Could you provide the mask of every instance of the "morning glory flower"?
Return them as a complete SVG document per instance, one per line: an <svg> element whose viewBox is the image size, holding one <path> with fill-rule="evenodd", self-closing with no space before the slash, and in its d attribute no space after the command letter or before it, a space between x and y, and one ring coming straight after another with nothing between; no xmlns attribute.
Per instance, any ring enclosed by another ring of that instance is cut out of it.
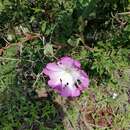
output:
<svg viewBox="0 0 130 130"><path fill-rule="evenodd" d="M88 75L86 74L84 70L81 69L81 65L79 61L73 59L70 57L66 56L64 57L63 57L56 62L48 63L44 69L43 68L43 73L49 77L48 85L56 91L62 96L67 97L75 97L80 95L82 91L88 87L89 83Z"/></svg>

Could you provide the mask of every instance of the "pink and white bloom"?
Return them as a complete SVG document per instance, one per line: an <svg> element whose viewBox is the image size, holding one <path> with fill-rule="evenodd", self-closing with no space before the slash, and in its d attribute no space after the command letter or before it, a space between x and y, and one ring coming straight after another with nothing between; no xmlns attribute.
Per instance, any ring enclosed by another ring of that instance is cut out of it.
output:
<svg viewBox="0 0 130 130"><path fill-rule="evenodd" d="M86 88L88 87L89 83L88 75L81 69L81 65L79 61L73 59L70 57L66 56L64 57L63 57L59 60L57 62L49 63L46 66L43 70L43 73L49 77L48 85L58 92L61 96L68 97L74 97L79 96L82 91Z"/></svg>

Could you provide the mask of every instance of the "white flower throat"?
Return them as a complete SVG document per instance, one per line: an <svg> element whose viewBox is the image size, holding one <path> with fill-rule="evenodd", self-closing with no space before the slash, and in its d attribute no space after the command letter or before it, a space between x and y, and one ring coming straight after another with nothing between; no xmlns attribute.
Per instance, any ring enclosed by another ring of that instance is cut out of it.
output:
<svg viewBox="0 0 130 130"><path fill-rule="evenodd" d="M60 64L61 69L62 68L60 72L58 74L58 76L57 74L59 81L60 79L61 84L64 84L62 85L67 86L71 88L74 86L76 85L74 84L79 84L79 82L77 82L79 78L79 74L77 70L73 68L69 68L65 66L61 66Z"/></svg>

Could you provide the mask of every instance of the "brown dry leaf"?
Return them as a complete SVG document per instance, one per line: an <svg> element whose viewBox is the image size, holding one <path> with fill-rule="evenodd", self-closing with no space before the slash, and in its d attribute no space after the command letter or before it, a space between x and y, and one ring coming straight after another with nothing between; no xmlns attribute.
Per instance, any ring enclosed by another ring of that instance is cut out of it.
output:
<svg viewBox="0 0 130 130"><path fill-rule="evenodd" d="M47 92L45 88L39 88L41 89L37 89L36 92L38 96L38 98L43 98L48 96Z"/></svg>
<svg viewBox="0 0 130 130"><path fill-rule="evenodd" d="M0 56L2 56L4 51L3 49L0 49Z"/></svg>
<svg viewBox="0 0 130 130"><path fill-rule="evenodd" d="M87 108L83 111L82 112L81 117L82 121L86 124L86 123L89 124L90 124L101 127L110 127L112 126L113 116L113 111L111 107L109 106L108 106L105 108L100 109L96 110L94 106L92 107ZM96 116L98 119L99 120L95 120L93 117L93 114L96 114Z"/></svg>

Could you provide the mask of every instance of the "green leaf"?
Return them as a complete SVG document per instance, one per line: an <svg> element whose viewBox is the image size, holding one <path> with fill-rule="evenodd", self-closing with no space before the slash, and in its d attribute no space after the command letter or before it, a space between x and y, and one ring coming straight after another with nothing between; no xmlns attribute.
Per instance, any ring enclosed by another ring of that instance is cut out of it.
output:
<svg viewBox="0 0 130 130"><path fill-rule="evenodd" d="M42 21L42 25L41 28L43 33L44 33L46 29L47 23L46 21Z"/></svg>
<svg viewBox="0 0 130 130"><path fill-rule="evenodd" d="M53 56L54 52L53 53L53 48L52 44L49 43L45 45L44 48L44 54L48 56L51 56L49 55Z"/></svg>

